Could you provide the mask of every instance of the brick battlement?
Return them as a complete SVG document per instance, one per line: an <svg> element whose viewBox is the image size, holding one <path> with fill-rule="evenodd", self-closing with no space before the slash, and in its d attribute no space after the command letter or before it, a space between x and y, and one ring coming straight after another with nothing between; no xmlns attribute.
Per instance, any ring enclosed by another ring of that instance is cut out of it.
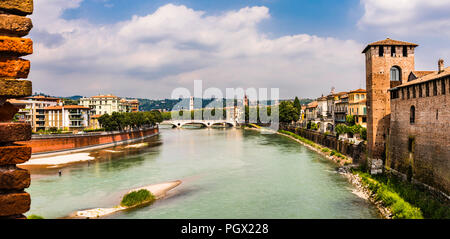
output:
<svg viewBox="0 0 450 239"><path fill-rule="evenodd" d="M32 89L31 82L26 80L18 80L18 78L27 78L30 70L30 61L19 58L33 53L33 43L31 39L21 37L26 36L32 28L32 24L31 19L25 16L33 13L33 0L2 0L0 3L0 218L25 218L24 214L30 209L31 199L29 194L23 190L28 188L31 182L30 173L26 170L18 168L15 165L28 161L31 156L32 147L15 144L19 141L31 140L31 128L29 124L15 123L10 122L19 110L5 101L8 99L22 97L32 95Z"/></svg>

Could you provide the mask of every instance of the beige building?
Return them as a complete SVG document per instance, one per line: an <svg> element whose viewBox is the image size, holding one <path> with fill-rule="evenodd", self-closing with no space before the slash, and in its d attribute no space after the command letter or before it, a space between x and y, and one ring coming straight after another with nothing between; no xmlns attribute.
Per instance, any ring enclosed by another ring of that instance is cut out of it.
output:
<svg viewBox="0 0 450 239"><path fill-rule="evenodd" d="M87 107L76 105L68 105L64 106L59 105L55 106L45 107L45 129L55 128L63 130L72 131L76 132L84 129L89 126L89 108Z"/></svg>
<svg viewBox="0 0 450 239"><path fill-rule="evenodd" d="M367 109L366 102L367 94L366 90L362 89L357 89L359 90L352 91L348 93L348 115L352 115L355 116L355 123L360 125L366 128L367 126Z"/></svg>
<svg viewBox="0 0 450 239"><path fill-rule="evenodd" d="M129 100L123 99L113 95L97 95L99 96L94 96L86 98L81 98L79 105L90 108L90 115L97 115L110 114L110 115L114 112L134 112L139 110L139 102L136 100Z"/></svg>
<svg viewBox="0 0 450 239"><path fill-rule="evenodd" d="M45 108L47 107L54 106L58 105L62 100L59 98L40 96L32 96L20 99L10 99L9 102L19 108L18 116L19 115L18 122L26 122L30 124L34 133L40 130L45 130Z"/></svg>

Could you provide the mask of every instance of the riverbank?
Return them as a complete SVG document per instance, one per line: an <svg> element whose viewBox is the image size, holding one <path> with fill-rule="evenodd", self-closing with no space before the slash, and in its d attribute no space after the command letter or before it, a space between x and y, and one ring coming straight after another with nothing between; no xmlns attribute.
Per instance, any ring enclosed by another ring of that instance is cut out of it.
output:
<svg viewBox="0 0 450 239"><path fill-rule="evenodd" d="M450 208L447 202L441 202L428 193L417 188L413 185L406 182L400 181L387 175L372 176L368 174L358 170L356 165L348 164L340 167L338 171L350 181L357 189L354 193L368 200L376 206L382 216L387 219L412 219L435 218L450 218ZM300 143L314 151L336 162L336 157L331 157L324 152L326 148L293 133L288 131L281 131L276 133L278 133L294 140Z"/></svg>
<svg viewBox="0 0 450 239"><path fill-rule="evenodd" d="M338 173L344 176L355 188L353 191L354 194L372 203L378 210L383 219L390 219L392 218L390 210L381 203L376 202L372 197L373 193L366 185L364 185L360 176L351 172L350 168L355 167L354 165L351 165L352 159L348 157L341 155L337 156L332 150L317 144L291 132L281 130L276 132L274 131L272 132L279 135L287 137L301 144L311 150L321 155L331 161L337 164L339 167ZM245 127L245 129L260 131L263 130L268 130L263 128L255 128Z"/></svg>

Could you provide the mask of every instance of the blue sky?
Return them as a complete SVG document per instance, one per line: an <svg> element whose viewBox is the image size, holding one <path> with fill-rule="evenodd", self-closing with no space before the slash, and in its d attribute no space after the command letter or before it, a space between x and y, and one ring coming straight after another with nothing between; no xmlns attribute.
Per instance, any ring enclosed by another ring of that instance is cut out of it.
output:
<svg viewBox="0 0 450 239"><path fill-rule="evenodd" d="M204 80L204 87L279 88L281 97L315 97L329 93L331 86L342 92L365 86L364 58L360 51L368 43L388 37L420 44L416 54L416 70L435 70L438 57L450 62L450 15L450 0L225 0L179 0L175 1L115 0L41 0L35 2L35 12L32 16L34 27L30 35L35 43L35 54L30 57L33 65L30 77L34 83L34 90L54 95L94 95L100 93L111 93L121 96L152 98L170 98L171 92L178 87L192 88L194 80Z"/></svg>

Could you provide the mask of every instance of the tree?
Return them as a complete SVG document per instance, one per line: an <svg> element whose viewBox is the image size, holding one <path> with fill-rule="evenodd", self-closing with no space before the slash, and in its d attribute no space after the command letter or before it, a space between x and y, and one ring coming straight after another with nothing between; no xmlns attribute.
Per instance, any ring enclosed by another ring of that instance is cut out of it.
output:
<svg viewBox="0 0 450 239"><path fill-rule="evenodd" d="M301 114L301 104L299 99L297 98L299 97L295 97L294 103L294 107L297 109L299 114Z"/></svg>
<svg viewBox="0 0 450 239"><path fill-rule="evenodd" d="M279 106L279 121L283 123L290 123L294 121L298 121L299 117L299 113L292 102L286 101L282 101Z"/></svg>
<svg viewBox="0 0 450 239"><path fill-rule="evenodd" d="M351 115L346 115L346 122L348 126L352 126L355 125L355 116Z"/></svg>

